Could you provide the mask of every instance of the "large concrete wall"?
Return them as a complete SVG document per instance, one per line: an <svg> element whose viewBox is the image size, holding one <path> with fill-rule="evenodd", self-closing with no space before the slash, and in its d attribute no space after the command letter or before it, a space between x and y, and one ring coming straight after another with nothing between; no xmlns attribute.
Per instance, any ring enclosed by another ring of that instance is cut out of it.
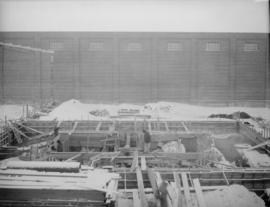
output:
<svg viewBox="0 0 270 207"><path fill-rule="evenodd" d="M269 71L268 34L250 33L142 33L136 32L132 33L110 32L1 32L0 41L55 50L53 59L48 55L8 48L0 48L1 83L0 96L2 101L17 101L44 102L52 98L63 101L72 98L98 102L132 102L143 103L151 101L174 101L194 103L213 103L220 104L225 103L230 104L238 101L245 103L265 104L265 100L269 100Z"/></svg>

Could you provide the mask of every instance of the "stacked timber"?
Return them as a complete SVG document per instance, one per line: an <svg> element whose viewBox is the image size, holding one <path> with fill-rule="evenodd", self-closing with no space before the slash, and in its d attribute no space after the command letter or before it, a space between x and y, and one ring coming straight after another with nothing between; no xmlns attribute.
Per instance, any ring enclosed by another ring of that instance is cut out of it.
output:
<svg viewBox="0 0 270 207"><path fill-rule="evenodd" d="M10 161L6 164L6 168L11 169L27 169L41 171L60 172L79 172L80 168L80 163L78 162L59 162L41 161Z"/></svg>
<svg viewBox="0 0 270 207"><path fill-rule="evenodd" d="M0 206L15 206L16 204L34 206L45 206L43 205L54 206L104 206L105 196L109 189L117 189L112 186L114 186L119 175L115 173L109 173L108 171L95 169L89 170L85 170L79 169L80 163L74 162L54 162L50 162L51 166L49 166L49 162L34 162L11 161L6 164L8 168L0 170ZM46 171L37 171L32 169L46 169ZM110 190L109 194L114 194L115 191ZM51 169L55 170L58 169L58 172L50 171ZM73 169L67 172L67 168ZM78 169L81 171L73 172ZM24 163L26 167L22 167ZM31 169L31 163L33 164ZM42 167L42 163L45 165Z"/></svg>

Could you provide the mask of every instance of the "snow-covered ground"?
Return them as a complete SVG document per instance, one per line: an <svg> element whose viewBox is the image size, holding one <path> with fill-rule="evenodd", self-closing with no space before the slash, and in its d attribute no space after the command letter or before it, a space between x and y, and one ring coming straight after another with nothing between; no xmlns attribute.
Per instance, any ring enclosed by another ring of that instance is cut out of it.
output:
<svg viewBox="0 0 270 207"><path fill-rule="evenodd" d="M232 114L236 112L244 112L250 115L253 118L241 120L244 122L249 122L254 129L262 134L263 126L270 127L270 108L239 107L210 107L177 103L173 102L162 102L150 103L143 105L138 105L125 103L119 104L95 104L83 103L78 100L72 99L62 103L47 114L39 113L43 115L39 120L60 120L58 121L67 120L109 120L116 117L119 117L119 112L123 111L132 112L137 115L135 119L143 119L150 116L152 120L176 120L180 121L185 120L219 120L228 121L231 119L219 118L209 118L210 115L215 114ZM5 118L10 119L18 119L25 116L26 112L26 106L20 105L0 105L0 124ZM121 119L130 119L134 120L134 116L121 116ZM264 120L259 122L255 119L257 116ZM34 111L33 107L29 107L29 112Z"/></svg>
<svg viewBox="0 0 270 207"><path fill-rule="evenodd" d="M55 119L60 120L104 120L108 119L112 116L117 116L119 110L123 109L132 110L138 110L140 115L150 115L152 119L177 120L217 120L215 119L222 120L219 118L207 118L212 114L230 114L239 111L243 111L254 117L260 117L267 120L270 120L270 108L237 107L209 107L192 105L170 102L165 102L149 103L144 105L126 104L91 104L83 103L77 100L72 99L63 103L57 107L50 113L46 116L39 118L42 120L51 120ZM101 112L101 116L94 115L95 110Z"/></svg>

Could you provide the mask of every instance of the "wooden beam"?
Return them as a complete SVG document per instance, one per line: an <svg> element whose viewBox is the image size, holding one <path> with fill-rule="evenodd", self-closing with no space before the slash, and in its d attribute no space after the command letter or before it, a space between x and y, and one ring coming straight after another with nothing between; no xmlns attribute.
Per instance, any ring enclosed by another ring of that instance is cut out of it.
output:
<svg viewBox="0 0 270 207"><path fill-rule="evenodd" d="M163 157L166 158L166 157L168 158L182 160L201 160L203 157L203 153L174 153L158 152L152 152L151 154L155 156Z"/></svg>
<svg viewBox="0 0 270 207"><path fill-rule="evenodd" d="M62 122L63 121L58 121L57 123L57 127L61 127L60 126Z"/></svg>
<svg viewBox="0 0 270 207"><path fill-rule="evenodd" d="M181 175L182 180L184 189L184 193L187 207L191 207L192 206L190 202L191 200L190 191L188 182L187 178L187 174L184 172L182 172Z"/></svg>
<svg viewBox="0 0 270 207"><path fill-rule="evenodd" d="M222 171L223 176L228 186L230 184L224 171Z"/></svg>
<svg viewBox="0 0 270 207"><path fill-rule="evenodd" d="M77 127L78 123L79 122L75 122L75 123L72 129L68 134L70 135L74 133Z"/></svg>
<svg viewBox="0 0 270 207"><path fill-rule="evenodd" d="M148 204L144 190L144 187L142 174L141 170L138 166L136 169L136 173L138 188L139 195L141 206L142 207L148 207Z"/></svg>
<svg viewBox="0 0 270 207"><path fill-rule="evenodd" d="M141 168L142 170L146 170L147 168L145 156L141 156Z"/></svg>
<svg viewBox="0 0 270 207"><path fill-rule="evenodd" d="M137 167L138 169L138 151L136 151L138 150L134 151L133 159L131 169L131 171L134 171Z"/></svg>
<svg viewBox="0 0 270 207"><path fill-rule="evenodd" d="M181 187L181 183L179 175L177 172L173 172L175 184L176 184L178 196L178 206L181 207L182 207L182 198Z"/></svg>
<svg viewBox="0 0 270 207"><path fill-rule="evenodd" d="M156 180L156 178L155 174L152 169L148 168L147 170L149 181L150 179L150 182L155 198L159 198L159 194L158 187Z"/></svg>
<svg viewBox="0 0 270 207"><path fill-rule="evenodd" d="M139 198L138 190L132 192L133 196L133 207L142 207L141 202L141 200Z"/></svg>
<svg viewBox="0 0 270 207"><path fill-rule="evenodd" d="M181 122L181 123L184 128L186 132L190 132L190 131L187 126L186 126L184 122Z"/></svg>
<svg viewBox="0 0 270 207"><path fill-rule="evenodd" d="M131 139L130 134L131 133L127 133L126 136L126 141L125 148L129 148L130 146L130 139L131 141L130 137Z"/></svg>
<svg viewBox="0 0 270 207"><path fill-rule="evenodd" d="M253 150L260 147L265 147L266 145L270 145L270 140L268 140L266 141L251 147L246 150Z"/></svg>
<svg viewBox="0 0 270 207"><path fill-rule="evenodd" d="M8 123L10 127L13 131L15 131L26 138L30 140L31 140L31 137L30 137L26 135L15 127L13 124L13 122L12 124L9 120Z"/></svg>
<svg viewBox="0 0 270 207"><path fill-rule="evenodd" d="M18 124L18 125L30 130L35 132L39 134L44 134L44 132L39 131L28 126L22 124L18 122L15 123Z"/></svg>
<svg viewBox="0 0 270 207"><path fill-rule="evenodd" d="M82 154L83 153L79 153L66 160L64 161L66 162L68 162L75 161L73 160L81 156Z"/></svg>
<svg viewBox="0 0 270 207"><path fill-rule="evenodd" d="M164 122L166 130L168 133L170 131L168 125L168 123L166 122Z"/></svg>
<svg viewBox="0 0 270 207"><path fill-rule="evenodd" d="M99 130L101 126L102 122L100 121L96 127L96 129L94 130L98 131L99 131Z"/></svg>
<svg viewBox="0 0 270 207"><path fill-rule="evenodd" d="M200 183L198 178L194 179L193 180L194 187L195 189L195 193L196 193L199 206L200 207L206 207L205 199L204 198L201 187Z"/></svg>

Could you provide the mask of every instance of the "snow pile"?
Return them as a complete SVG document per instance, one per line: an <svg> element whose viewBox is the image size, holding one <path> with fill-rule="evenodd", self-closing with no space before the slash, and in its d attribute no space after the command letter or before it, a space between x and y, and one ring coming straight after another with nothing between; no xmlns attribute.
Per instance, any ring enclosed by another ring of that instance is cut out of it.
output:
<svg viewBox="0 0 270 207"><path fill-rule="evenodd" d="M89 114L89 113L85 108L84 104L83 104L76 100L72 99L73 100L70 100L61 104L60 106L56 107L53 111L48 114L50 115L40 118L43 120L51 120L55 119L62 120L78 120L82 119L82 120L91 118L91 119L96 117L94 116Z"/></svg>
<svg viewBox="0 0 270 207"><path fill-rule="evenodd" d="M270 108L260 108L238 107L207 107L184 104L171 102L165 102L149 103L144 105L126 104L127 103L119 104L86 104L74 99L72 99L63 103L57 107L47 116L41 117L42 120L51 120L55 119L62 120L104 120L108 119L113 116L119 116L119 112L124 111L136 111L136 115L144 115L151 116L152 119L177 120L204 120L209 119L209 115L214 114L230 114L239 111L243 111L249 114L254 117L261 117L267 120L270 120ZM229 120L227 119L215 118L210 120Z"/></svg>
<svg viewBox="0 0 270 207"><path fill-rule="evenodd" d="M247 161L251 168L252 167L258 168L261 167L270 167L270 157L266 154L259 153L258 151L254 150L250 150L248 149L252 147L248 144L236 144L235 147L236 149L243 158L243 159L247 160Z"/></svg>
<svg viewBox="0 0 270 207"><path fill-rule="evenodd" d="M176 141L172 141L170 142L169 142L163 145L162 148L163 151L169 153L185 153L186 151L185 146L182 144Z"/></svg>
<svg viewBox="0 0 270 207"><path fill-rule="evenodd" d="M245 148L242 152L244 157L247 159L248 163L251 167L256 167L254 168L261 167L270 167L270 157L266 154L259 153L258 151L254 150L245 150Z"/></svg>
<svg viewBox="0 0 270 207"><path fill-rule="evenodd" d="M191 120L196 119L194 120L206 119L212 114L232 114L240 111L245 112L250 115L254 117L261 117L267 120L270 120L270 109L268 108L262 108L240 107L212 107L200 106L170 102L159 102L155 103L150 103L145 105L143 110L149 112L147 113L152 113L154 119L155 118L171 118L183 120ZM220 120L222 118L216 118ZM222 120L226 120L228 119L224 119Z"/></svg>
<svg viewBox="0 0 270 207"><path fill-rule="evenodd" d="M244 186L238 185L233 185L229 186L224 187L224 189L220 190L212 191L204 193L204 197L206 202L206 206L209 207L265 207L265 204L263 200L254 193L249 191Z"/></svg>

